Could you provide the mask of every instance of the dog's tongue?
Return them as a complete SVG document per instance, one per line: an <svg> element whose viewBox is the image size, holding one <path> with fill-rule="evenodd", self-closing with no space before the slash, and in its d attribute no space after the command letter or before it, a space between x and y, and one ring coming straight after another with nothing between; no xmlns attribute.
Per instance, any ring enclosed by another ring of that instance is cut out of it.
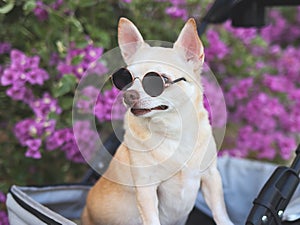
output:
<svg viewBox="0 0 300 225"><path fill-rule="evenodd" d="M135 116L140 116L145 114L151 111L151 109L138 109L132 108L131 111Z"/></svg>
<svg viewBox="0 0 300 225"><path fill-rule="evenodd" d="M158 106L150 109L142 108L131 108L131 112L136 116L140 116L150 112L153 110L166 110L168 107L164 105L160 105L162 106Z"/></svg>

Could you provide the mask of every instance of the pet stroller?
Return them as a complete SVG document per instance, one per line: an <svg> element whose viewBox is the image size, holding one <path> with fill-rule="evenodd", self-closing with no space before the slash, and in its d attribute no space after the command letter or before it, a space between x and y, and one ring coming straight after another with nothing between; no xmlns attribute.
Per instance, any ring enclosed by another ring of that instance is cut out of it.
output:
<svg viewBox="0 0 300 225"><path fill-rule="evenodd" d="M297 150L297 156L291 168L285 167L278 167L276 170L276 165L243 159L227 157L220 157L218 161L218 168L222 176L225 199L229 215L235 225L244 225L248 214L248 225L281 224L300 225L300 188L296 189L299 182L300 164L300 145ZM88 192L91 186L99 176L99 174L90 169L86 174L81 183L38 187L30 186L24 187L16 186L12 186L7 197L7 206L11 225L38 225L42 224L61 225L74 225L78 223L85 201ZM198 225L200 221L204 225L213 225L214 223L211 218L211 213L205 202L200 191L199 193L194 208L188 220L187 225ZM110 151L113 154L119 144L118 138L113 134L104 144L105 149ZM252 204L254 198L255 200L251 213L249 214ZM275 171L269 180L268 179L274 170ZM257 198L256 197L261 189L262 190ZM98 161L101 162L101 156ZM287 203L289 204L285 211Z"/></svg>
<svg viewBox="0 0 300 225"><path fill-rule="evenodd" d="M222 177L226 206L227 204L228 213L234 224L239 225L247 224L248 225L275 225L288 224L293 225L300 224L300 188L296 189L299 183L300 163L300 147L297 148L297 156L291 167L278 167L272 164L252 161L244 159L239 159L227 157L221 157L218 161L218 168ZM99 176L93 170L89 170L84 177L81 183L77 184L71 184L36 187L32 186L22 187L15 185L11 187L7 197L7 206L11 225L38 225L42 224L61 225L74 225L79 223L80 215L84 206L87 194L91 186ZM255 25L260 26L264 25L263 22L264 7L269 5L296 4L300 4L300 1L292 0L279 0L249 1L217 0L204 18L198 30L200 35L203 33L207 24L210 23L223 22L231 16L233 24L240 25L251 26ZM214 224L211 218L211 213L209 209L206 205L200 191L199 193L194 208L187 222L187 225L196 225L200 224L210 225ZM113 134L104 144L105 151L109 150L112 155L120 143L117 137ZM107 165L107 162L102 162L101 153L96 165ZM99 170L104 170L107 168L102 168Z"/></svg>

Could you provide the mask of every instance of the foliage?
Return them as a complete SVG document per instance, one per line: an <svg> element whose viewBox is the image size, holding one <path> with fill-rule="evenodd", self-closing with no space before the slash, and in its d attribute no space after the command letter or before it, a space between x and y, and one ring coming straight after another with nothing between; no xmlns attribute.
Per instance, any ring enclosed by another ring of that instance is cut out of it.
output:
<svg viewBox="0 0 300 225"><path fill-rule="evenodd" d="M89 167L84 164L74 139L72 127L72 110L74 94L78 81L88 67L106 51L117 46L117 27L118 19L122 16L126 16L138 24L147 24L142 31L146 39L155 39L170 40L174 39L184 21L180 19L174 20L164 12L166 8L173 5L169 2L141 1L123 1L111 0L107 1L91 0L70 1L54 0L26 0L11 1L0 1L0 21L2 25L0 31L0 128L0 159L1 175L0 190L6 193L12 184L25 185L31 184L39 185L80 181ZM99 122L99 129L106 130L106 121L111 120L109 106L117 91L108 89L99 99L97 106L98 110L96 116ZM83 139L84 144L92 143L93 133L89 133L87 124L78 123L78 129L87 128L85 133L89 139ZM2 224L6 224L2 205L0 205ZM166 23L161 26L157 26L163 19ZM92 91L86 90L88 96ZM4 196L0 203L5 201Z"/></svg>

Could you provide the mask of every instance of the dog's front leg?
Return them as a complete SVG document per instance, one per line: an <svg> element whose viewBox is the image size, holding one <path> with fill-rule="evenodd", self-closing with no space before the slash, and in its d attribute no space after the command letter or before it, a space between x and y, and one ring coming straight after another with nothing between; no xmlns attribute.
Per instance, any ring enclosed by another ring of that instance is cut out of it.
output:
<svg viewBox="0 0 300 225"><path fill-rule="evenodd" d="M143 223L143 225L160 225L158 209L158 204L157 187L155 186L147 186L145 187L136 187L136 195L138 207Z"/></svg>
<svg viewBox="0 0 300 225"><path fill-rule="evenodd" d="M217 169L216 164L216 160L210 167L203 175L201 179L201 189L205 200L210 209L211 209L213 217L217 225L233 225L233 224L230 220L227 213L224 200L222 184L221 177L218 170Z"/></svg>

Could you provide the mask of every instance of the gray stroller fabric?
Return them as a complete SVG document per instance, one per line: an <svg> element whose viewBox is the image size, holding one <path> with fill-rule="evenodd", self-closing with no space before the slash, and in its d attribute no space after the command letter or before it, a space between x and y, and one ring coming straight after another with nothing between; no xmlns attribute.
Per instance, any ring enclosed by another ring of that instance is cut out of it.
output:
<svg viewBox="0 0 300 225"><path fill-rule="evenodd" d="M274 171L276 169L277 165L250 160L228 157L220 157L218 160L218 168L221 173L226 205L229 216L235 225L245 225L247 217L253 205L253 201L257 196L261 189ZM291 200L283 216L283 220L288 221L294 221L300 218L300 188L299 185ZM212 217L211 211L206 204L202 195L201 192L199 192L195 205L199 210Z"/></svg>
<svg viewBox="0 0 300 225"><path fill-rule="evenodd" d="M11 190L7 197L7 205L10 225L40 225L44 224L59 225L59 224L66 225L76 225L70 219L79 219L83 208L85 204L85 200L90 187L85 185L62 185L58 186L38 187L28 187L12 186Z"/></svg>
<svg viewBox="0 0 300 225"><path fill-rule="evenodd" d="M39 187L28 187L12 186L10 192L7 197L7 205L9 216L10 225L39 225L43 224L60 225L75 225L74 219L79 219L84 206L86 197L90 187L85 185L55 185L57 186ZM277 166L271 164L241 159L227 157L223 157L218 159L218 165L223 181L225 199L229 215L235 225L244 225L249 212L252 206L252 202L257 196L260 190ZM300 190L299 186L284 214L284 219L292 221L300 218ZM196 207L207 215L211 216L211 212L204 201L200 191L196 203ZM194 225L202 224L200 222Z"/></svg>

